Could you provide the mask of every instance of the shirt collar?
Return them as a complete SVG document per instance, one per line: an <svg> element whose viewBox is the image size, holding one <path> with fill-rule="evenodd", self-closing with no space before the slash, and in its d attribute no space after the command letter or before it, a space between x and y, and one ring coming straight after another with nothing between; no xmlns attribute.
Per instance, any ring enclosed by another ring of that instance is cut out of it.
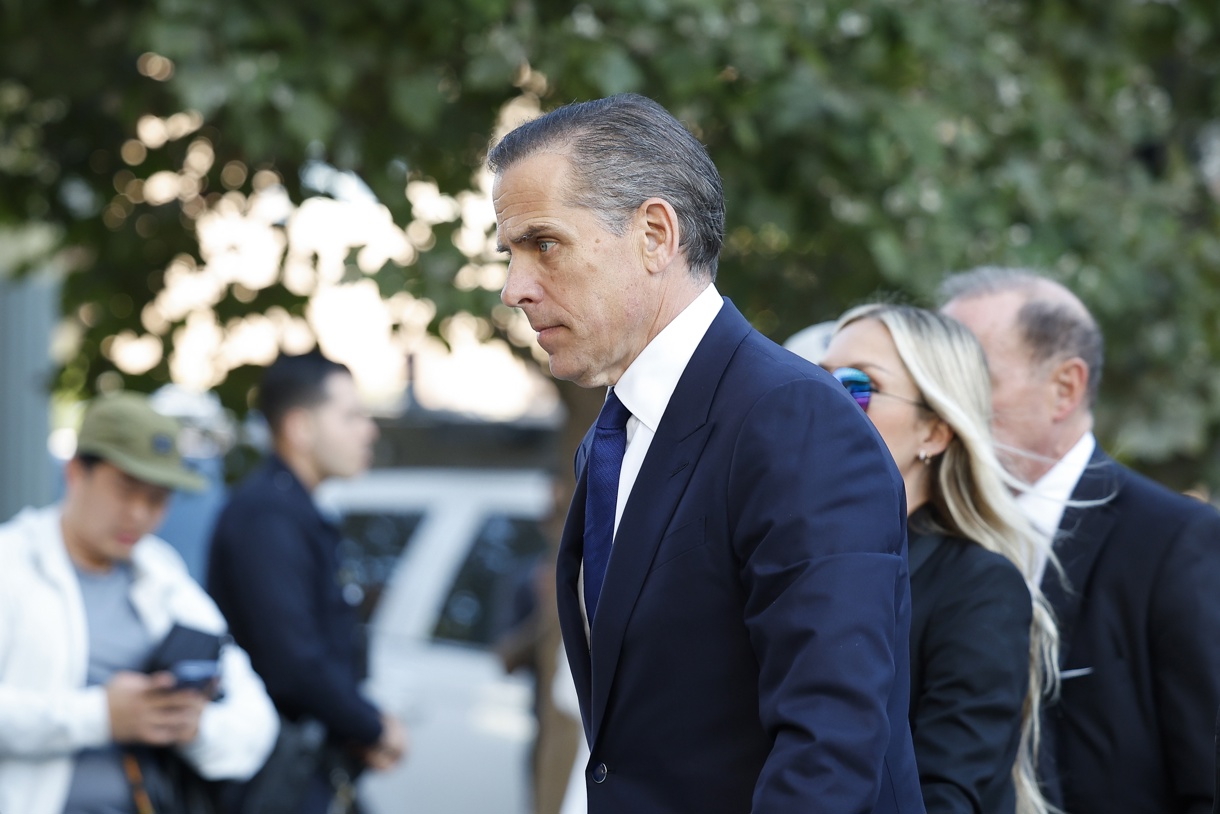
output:
<svg viewBox="0 0 1220 814"><path fill-rule="evenodd" d="M1065 501L1069 499L1072 492L1083 473L1091 458L1096 445L1095 436L1090 432L1086 432L1066 454L1045 474L1035 483L1035 490L1052 495Z"/></svg>
<svg viewBox="0 0 1220 814"><path fill-rule="evenodd" d="M626 370L614 386L614 391L633 416L651 431L655 433L680 378L698 346L723 305L723 300L713 284L710 284L649 343Z"/></svg>
<svg viewBox="0 0 1220 814"><path fill-rule="evenodd" d="M1028 490L1018 495L1017 501L1035 527L1045 535L1053 535L1061 522L1066 504L1089 463L1096 446L1095 436L1087 431L1064 456Z"/></svg>

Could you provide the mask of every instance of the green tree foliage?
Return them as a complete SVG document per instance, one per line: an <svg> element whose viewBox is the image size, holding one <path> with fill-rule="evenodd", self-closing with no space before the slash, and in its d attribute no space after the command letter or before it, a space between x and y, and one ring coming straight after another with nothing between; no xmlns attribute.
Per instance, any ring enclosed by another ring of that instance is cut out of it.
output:
<svg viewBox="0 0 1220 814"><path fill-rule="evenodd" d="M730 232L718 282L761 330L780 339L859 300L885 294L927 304L944 272L984 264L1020 264L1048 270L1081 294L1103 323L1109 352L1099 432L1120 453L1178 483L1220 476L1220 324L1220 5L1211 0L936 0L616 0L575 6L543 0L451 0L446 3L154 1L134 6L65 0L5 0L0 55L0 222L47 221L59 227L72 266L66 305L88 328L68 383L88 388L109 363L99 351L104 337L136 325L170 258L194 248L191 213L178 202L154 205L123 198L127 183L185 164L193 138L208 138L214 158L198 180L206 200L228 188L249 189L259 169L274 169L297 201L310 194L298 171L317 159L359 175L402 224L413 214L402 190L409 179L429 178L450 195L469 187L503 104L524 94L546 106L628 90L651 95L674 111L706 142L726 181ZM405 269L389 264L376 274L384 293L401 287L438 304L438 319L459 309L489 314L495 294L451 285L464 259L451 242L453 224L438 224L435 247ZM197 110L203 126L131 163L121 157L144 114L169 115ZM304 303L280 285L221 303L226 314ZM166 377L164 362L148 376Z"/></svg>

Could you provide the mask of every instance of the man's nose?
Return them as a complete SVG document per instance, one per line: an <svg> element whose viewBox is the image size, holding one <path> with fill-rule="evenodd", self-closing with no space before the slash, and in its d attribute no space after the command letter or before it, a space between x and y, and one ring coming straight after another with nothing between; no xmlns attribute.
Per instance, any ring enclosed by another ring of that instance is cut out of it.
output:
<svg viewBox="0 0 1220 814"><path fill-rule="evenodd" d="M160 509L160 504L156 499L151 497L140 496L128 502L128 512L131 519L140 524L144 524L156 516L156 514Z"/></svg>
<svg viewBox="0 0 1220 814"><path fill-rule="evenodd" d="M504 304L510 307L522 307L523 305L535 303L540 299L540 291L536 278L526 264L515 259L509 262L508 273L501 294L501 299Z"/></svg>

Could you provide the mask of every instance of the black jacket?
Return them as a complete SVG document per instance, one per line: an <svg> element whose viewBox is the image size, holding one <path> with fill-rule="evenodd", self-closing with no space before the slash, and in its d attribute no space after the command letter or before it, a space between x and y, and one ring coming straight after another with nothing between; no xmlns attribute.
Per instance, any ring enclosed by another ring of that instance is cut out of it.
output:
<svg viewBox="0 0 1220 814"><path fill-rule="evenodd" d="M1098 448L1072 496L1074 501L1106 501L1091 507L1068 506L1055 545L1070 582L1067 589L1049 567L1042 588L1060 620L1062 680L1061 702L1047 708L1046 755L1058 758L1044 777L1071 814L1209 814L1213 807L1215 755L1212 713L1220 702L1220 513L1203 503L1171 491L1115 463Z"/></svg>
<svg viewBox="0 0 1220 814"><path fill-rule="evenodd" d="M1019 749L1022 709L1028 689L1030 629L1032 617L1031 596L1021 573L1009 560L972 542L939 534L930 529L926 509L912 515L909 533L912 610L911 645L911 701L910 720L923 795L928 814L955 813L1012 814L1015 810L1015 788L1011 774Z"/></svg>
<svg viewBox="0 0 1220 814"><path fill-rule="evenodd" d="M236 642L245 649L279 711L292 721L306 715L322 721L332 741L371 745L381 737L380 712L361 695L359 686L365 674L363 639L355 609L344 600L338 579L340 530L321 516L304 486L278 458L272 457L233 491L218 520L212 539L208 573L208 589L227 620Z"/></svg>
<svg viewBox="0 0 1220 814"><path fill-rule="evenodd" d="M1216 729L1216 787L1213 814L1220 814L1220 711L1218 709Z"/></svg>

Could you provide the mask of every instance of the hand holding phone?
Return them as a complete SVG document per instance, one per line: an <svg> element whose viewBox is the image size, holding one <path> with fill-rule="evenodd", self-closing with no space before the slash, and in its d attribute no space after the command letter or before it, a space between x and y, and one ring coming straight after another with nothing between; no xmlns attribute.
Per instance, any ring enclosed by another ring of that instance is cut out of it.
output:
<svg viewBox="0 0 1220 814"><path fill-rule="evenodd" d="M118 671L105 685L111 735L115 743L139 743L157 746L181 745L193 741L197 735L201 714L210 696L197 690L184 691L176 689L174 675L169 671L146 674L128 671Z"/></svg>

